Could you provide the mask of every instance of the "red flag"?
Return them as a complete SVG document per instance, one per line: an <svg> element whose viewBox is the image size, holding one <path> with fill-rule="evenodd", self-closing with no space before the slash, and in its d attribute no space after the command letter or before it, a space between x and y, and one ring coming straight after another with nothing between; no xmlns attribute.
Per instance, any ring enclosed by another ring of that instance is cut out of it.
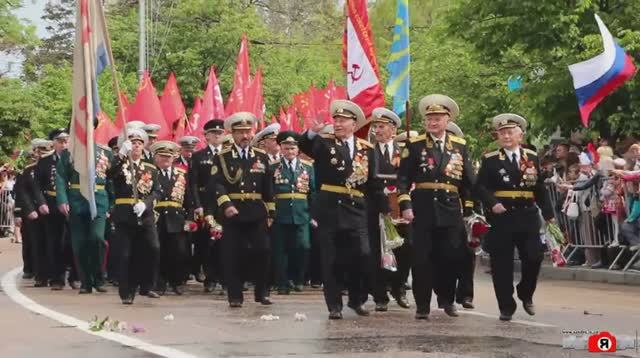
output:
<svg viewBox="0 0 640 358"><path fill-rule="evenodd" d="M115 124L116 127L119 131L123 129L125 124L128 120L130 108L129 100L124 92L120 92L118 104L122 106L117 108Z"/></svg>
<svg viewBox="0 0 640 358"><path fill-rule="evenodd" d="M237 59L237 65L234 77L234 84L225 109L226 116L230 116L232 114L241 110L250 80L249 58L246 34L243 34L240 48Z"/></svg>
<svg viewBox="0 0 640 358"><path fill-rule="evenodd" d="M309 93L305 92L294 96L294 105L297 110L303 119L305 129L312 128L315 115L311 107L312 103L311 104Z"/></svg>
<svg viewBox="0 0 640 358"><path fill-rule="evenodd" d="M286 117L289 124L290 122L290 130L300 133L301 131L299 120L294 106L290 106L287 110Z"/></svg>
<svg viewBox="0 0 640 358"><path fill-rule="evenodd" d="M287 119L286 113L282 107L280 107L280 109L278 119L278 124L279 122L281 126L280 131L286 131L291 129L291 126Z"/></svg>
<svg viewBox="0 0 640 358"><path fill-rule="evenodd" d="M215 71L215 68L212 66L209 71L208 79L202 100L202 107L200 112L201 118L197 130L202 131L205 123L213 119L224 119L225 115L223 101L219 85Z"/></svg>
<svg viewBox="0 0 640 358"><path fill-rule="evenodd" d="M176 127L179 120L185 117L186 113L186 110L183 103L177 81L174 73L170 73L166 84L164 88L162 97L160 98L160 102L162 109L162 111L170 131L173 132Z"/></svg>
<svg viewBox="0 0 640 358"><path fill-rule="evenodd" d="M101 111L98 115L98 123L94 131L94 139L97 144L107 145L109 140L119 134L119 130L108 116L107 114Z"/></svg>
<svg viewBox="0 0 640 358"><path fill-rule="evenodd" d="M348 97L362 108L367 118L369 117L374 108L385 106L384 93L379 78L378 64L376 60L373 36L367 13L367 0L348 0L347 5L347 16L343 43L343 64L346 74ZM360 129L364 129L366 135L366 127L370 123L366 120L356 126ZM360 130L358 134L363 135Z"/></svg>
<svg viewBox="0 0 640 358"><path fill-rule="evenodd" d="M200 138L202 134L198 136L197 130L199 126L201 114L202 106L202 101L200 97L196 97L194 101L194 105L189 118L188 125L185 131L185 135L190 135L197 136Z"/></svg>
<svg viewBox="0 0 640 358"><path fill-rule="evenodd" d="M158 132L158 140L163 140L170 139L171 135L171 132L164 117L161 105L157 95L156 90L147 71L145 71L137 93L135 102L131 107L130 117L128 119L141 121L147 124L157 124L161 126L160 130Z"/></svg>
<svg viewBox="0 0 640 358"><path fill-rule="evenodd" d="M253 113L260 121L261 129L264 128L264 107L262 71L260 68L256 72L255 76L250 82L250 84L247 90L246 103L249 106L242 106L243 110L246 110Z"/></svg>
<svg viewBox="0 0 640 358"><path fill-rule="evenodd" d="M320 118L326 123L332 123L333 121L329 111L330 107L330 100L331 102L330 94L328 89L318 89L311 87L310 91L313 95L313 101L315 109L316 114L316 118Z"/></svg>

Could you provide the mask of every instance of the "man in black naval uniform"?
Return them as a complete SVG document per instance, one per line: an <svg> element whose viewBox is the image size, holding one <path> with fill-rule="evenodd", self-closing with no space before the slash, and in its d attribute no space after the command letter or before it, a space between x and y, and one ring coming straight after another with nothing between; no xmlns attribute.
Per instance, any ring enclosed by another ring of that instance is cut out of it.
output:
<svg viewBox="0 0 640 358"><path fill-rule="evenodd" d="M233 308L241 307L243 302L243 279L251 280L255 283L254 300L265 306L272 303L268 296L267 285L270 269L270 244L267 233L275 215L275 204L273 196L272 174L268 164L268 158L265 152L251 146L252 132L256 119L251 112L238 112L229 117L225 122L225 128L233 134L234 144L214 158L208 189L215 194L216 202L208 206L208 214L213 215L216 209L222 213L221 218L224 231L221 242L225 282L227 288L229 305ZM252 275L243 278L243 273L247 267L251 268Z"/></svg>
<svg viewBox="0 0 640 358"><path fill-rule="evenodd" d="M161 195L154 208L158 216L157 229L160 246L160 268L157 286L160 294L165 294L168 284L176 295L183 295L182 283L187 274L189 261L188 244L184 228L186 216L185 201L187 185L187 170L174 164L174 160L179 154L180 147L176 143L164 140L156 142L149 147L154 156L155 163L158 170L158 180Z"/></svg>
<svg viewBox="0 0 640 358"><path fill-rule="evenodd" d="M191 211L200 224L198 230L192 235L194 248L192 260L191 273L195 275L197 280L204 283L204 292L212 292L217 282L222 282L222 268L220 252L220 243L211 240L209 230L204 221L204 212L207 207L215 204L215 198L206 195L206 189L211 176L211 169L214 163L214 159L223 149L222 143L224 136L224 121L220 119L211 119L204 126L204 133L207 144L204 148L192 154L188 181L193 201ZM212 208L212 215L217 215L216 208Z"/></svg>
<svg viewBox="0 0 640 358"><path fill-rule="evenodd" d="M467 309L473 309L474 285L474 276L476 260L475 250L467 245L466 246L460 269L458 273L457 282L455 293L455 302ZM446 131L460 138L464 138L464 134L460 127L454 122L449 122L447 125ZM467 210L474 207L474 202L470 200L467 200L467 196L471 193L467 191L461 195L461 199ZM466 226L461 232L463 236L463 240L467 240ZM439 307L443 308L444 304L439 301Z"/></svg>
<svg viewBox="0 0 640 358"><path fill-rule="evenodd" d="M159 298L158 294L151 290L154 284L159 263L159 246L154 215L154 202L160 198L160 188L157 178L157 170L155 166L142 160L143 149L148 139L146 134L141 128L128 128L127 133L127 141L122 134L120 149L107 173L107 177L111 180L114 190L115 204L112 210L111 217L115 225L115 231L113 239L113 252L118 261L119 295L123 304L133 304L136 292L140 286L140 294L153 298Z"/></svg>
<svg viewBox="0 0 640 358"><path fill-rule="evenodd" d="M357 123L365 123L365 115L359 106L349 100L338 100L331 103L330 109L334 122L334 134L319 134L327 123L318 123L300 137L299 147L304 153L315 160L316 176L319 189L317 193L313 216L317 221L318 226L317 239L320 245L325 299L329 312L329 319L342 319L341 285L346 275L349 298L348 306L361 316L370 315L362 303L363 285L371 270L369 256L371 252L368 238L367 205L375 205L374 211L389 213L388 203L382 189L382 182L374 177L374 155L373 146L368 142L354 136Z"/></svg>
<svg viewBox="0 0 640 358"><path fill-rule="evenodd" d="M517 308L516 302L513 297L513 263L514 247L518 248L521 265L521 279L517 286L517 296L522 301L524 310L530 315L535 315L533 299L543 255L544 244L540 240L539 230L541 225L539 214L539 208L545 221L553 221L553 212L548 200L540 170L538 157L535 152L521 147L526 127L526 120L517 114L502 114L493 118L493 126L497 132L501 149L484 155L475 188L476 196L483 202L487 219L491 226L490 230L486 237L486 248L490 255L491 272L496 296L500 312L500 320L509 321Z"/></svg>
<svg viewBox="0 0 640 358"><path fill-rule="evenodd" d="M47 244L44 225L44 218L38 215L38 206L45 200L41 192L34 181L36 165L41 155L52 151L52 142L44 139L35 139L31 142L32 148L32 162L26 165L21 174L17 176L14 190L16 195L14 212L16 219L22 221L20 227L23 239L23 252L24 268L25 276L29 271L34 275L35 281L35 287L45 287L48 285L47 270Z"/></svg>
<svg viewBox="0 0 640 358"><path fill-rule="evenodd" d="M42 156L36 165L35 174L35 182L44 196L45 200L38 208L39 213L44 219L47 241L48 272L51 290L62 290L65 283L66 267L70 265L72 269L69 278L69 284L74 290L79 287L69 236L68 222L66 218L58 209L56 198L56 164L62 153L68 147L68 133L65 128L53 129L49 134L49 138L53 143L54 151Z"/></svg>
<svg viewBox="0 0 640 358"><path fill-rule="evenodd" d="M157 137L158 131L162 128L157 124L144 124L141 128L147 133L148 141L143 151L143 160L149 163L153 164L154 160L152 151L150 150L150 146L157 141Z"/></svg>
<svg viewBox="0 0 640 358"><path fill-rule="evenodd" d="M413 284L412 288L417 307L416 312L416 319L428 319L432 291L438 277L438 294L446 314L453 317L459 316L454 304L455 285L466 245L466 241L461 231L463 227L463 206L460 199L461 193L470 191L474 182L472 167L468 157L465 140L446 132L447 123L457 118L459 111L457 104L450 98L443 95L435 94L424 97L419 104L419 110L424 119L425 134L411 138L402 152L398 178L399 203L403 218L408 221L413 221L413 245L414 257L412 269ZM410 192L413 183L416 189Z"/></svg>
<svg viewBox="0 0 640 358"><path fill-rule="evenodd" d="M393 251L396 259L398 271L394 272L382 268L382 252L379 219L379 213L375 210L375 205L368 205L369 213L369 236L372 255L372 278L371 282L373 298L376 304L376 311L383 312L388 310L389 299L386 287L391 286L391 293L400 307L405 308L410 308L404 287L405 280L411 265L411 253L408 235L404 234L405 243ZM375 108L372 113L372 128L375 139L374 162L374 176L381 180L386 189L384 193L391 193L396 191L397 172L400 162L401 151L406 144L393 141L397 131L401 124L401 119L392 111L385 108Z"/></svg>

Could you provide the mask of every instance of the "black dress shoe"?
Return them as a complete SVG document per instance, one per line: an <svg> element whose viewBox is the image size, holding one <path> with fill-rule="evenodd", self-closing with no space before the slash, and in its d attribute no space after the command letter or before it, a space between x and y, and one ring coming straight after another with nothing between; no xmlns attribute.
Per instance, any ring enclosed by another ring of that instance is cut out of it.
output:
<svg viewBox="0 0 640 358"><path fill-rule="evenodd" d="M417 320L428 320L429 315L429 311L427 310L422 310L420 309L416 311L415 318Z"/></svg>
<svg viewBox="0 0 640 358"><path fill-rule="evenodd" d="M304 288L304 286L302 285L295 285L293 289L296 292L303 292Z"/></svg>
<svg viewBox="0 0 640 358"><path fill-rule="evenodd" d="M95 290L100 293L105 293L109 291L103 286L105 285L100 285L95 287Z"/></svg>
<svg viewBox="0 0 640 358"><path fill-rule="evenodd" d="M256 297L255 302L262 304L260 305L272 305L273 303L270 299L269 297L265 297L261 298L257 298Z"/></svg>
<svg viewBox="0 0 640 358"><path fill-rule="evenodd" d="M444 311L448 316L453 317L458 317L459 315L455 306L456 305L450 304L444 306Z"/></svg>
<svg viewBox="0 0 640 358"><path fill-rule="evenodd" d="M242 307L242 303L241 302L233 301L234 302L229 302L229 306L232 308L240 308Z"/></svg>
<svg viewBox="0 0 640 358"><path fill-rule="evenodd" d="M150 291L152 290L145 292L140 294L148 297L151 298L160 298L160 295L154 291Z"/></svg>
<svg viewBox="0 0 640 358"><path fill-rule="evenodd" d="M524 302L523 300L523 308L528 315L533 316L535 315L535 308L534 304L530 301Z"/></svg>
<svg viewBox="0 0 640 358"><path fill-rule="evenodd" d="M317 289L322 287L321 283L312 283L311 286L312 288Z"/></svg>
<svg viewBox="0 0 640 358"><path fill-rule="evenodd" d="M504 321L511 321L513 315L502 312L501 311L499 318L499 320Z"/></svg>
<svg viewBox="0 0 640 358"><path fill-rule="evenodd" d="M287 288L281 288L277 290L277 294L280 295L288 295L290 294L290 290Z"/></svg>
<svg viewBox="0 0 640 358"><path fill-rule="evenodd" d="M349 305L350 308L354 310L357 315L362 316L369 316L370 314L370 312L366 309L365 309L363 305Z"/></svg>
<svg viewBox="0 0 640 358"><path fill-rule="evenodd" d="M133 298L129 297L125 298L122 299L122 304L127 305L132 305L133 303Z"/></svg>
<svg viewBox="0 0 640 358"><path fill-rule="evenodd" d="M69 281L68 283L71 288L75 290L75 289L79 289L81 286L80 282L76 281Z"/></svg>
<svg viewBox="0 0 640 358"><path fill-rule="evenodd" d="M213 283L208 283L204 285L204 291L205 293L209 293L213 292L215 288L215 284Z"/></svg>
<svg viewBox="0 0 640 358"><path fill-rule="evenodd" d="M34 287L38 288L43 287L47 287L47 282L45 281L36 281L34 285Z"/></svg>
<svg viewBox="0 0 640 358"><path fill-rule="evenodd" d="M466 309L473 309L475 308L473 304L471 299L470 298L466 298L462 301L461 305Z"/></svg>
<svg viewBox="0 0 640 358"><path fill-rule="evenodd" d="M384 303L377 303L375 307L375 311L380 312L384 312L388 311L388 304Z"/></svg>
<svg viewBox="0 0 640 358"><path fill-rule="evenodd" d="M180 296L184 293L181 287L177 285L173 286L172 285L172 290L175 294Z"/></svg>
<svg viewBox="0 0 640 358"><path fill-rule="evenodd" d="M59 291L63 290L64 286L63 284L57 283L53 283L55 284L51 284L51 290L55 291Z"/></svg>
<svg viewBox="0 0 640 358"><path fill-rule="evenodd" d="M34 278L34 274L32 273L23 273L22 279L23 279L27 280L32 279Z"/></svg>
<svg viewBox="0 0 640 358"><path fill-rule="evenodd" d="M444 309L445 305L445 304L442 303L438 303L438 309Z"/></svg>
<svg viewBox="0 0 640 358"><path fill-rule="evenodd" d="M343 318L342 314L340 311L334 310L335 311L330 311L329 315L329 319L332 320L339 320Z"/></svg>
<svg viewBox="0 0 640 358"><path fill-rule="evenodd" d="M197 282L201 282L201 283L205 281L206 280L206 276L202 273L198 273L196 277L195 278Z"/></svg>
<svg viewBox="0 0 640 358"><path fill-rule="evenodd" d="M90 294L92 293L92 289L90 288L85 287L81 287L78 292L80 294Z"/></svg>
<svg viewBox="0 0 640 358"><path fill-rule="evenodd" d="M394 295L394 297L397 303L401 308L408 309L410 308L410 304L405 295Z"/></svg>

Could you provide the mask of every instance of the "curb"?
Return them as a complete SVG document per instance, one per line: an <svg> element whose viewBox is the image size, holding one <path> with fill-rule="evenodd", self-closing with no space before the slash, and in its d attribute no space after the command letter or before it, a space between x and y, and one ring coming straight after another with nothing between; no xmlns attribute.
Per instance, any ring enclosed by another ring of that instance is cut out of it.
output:
<svg viewBox="0 0 640 358"><path fill-rule="evenodd" d="M540 271L539 277L543 279L556 280L581 281L604 283L623 285L640 286L640 272L631 270L624 272L616 270L598 269L591 269L579 267L554 267L546 261L544 261ZM489 257L480 256L478 261L480 266L484 268L489 268ZM520 261L514 260L514 272L520 273Z"/></svg>

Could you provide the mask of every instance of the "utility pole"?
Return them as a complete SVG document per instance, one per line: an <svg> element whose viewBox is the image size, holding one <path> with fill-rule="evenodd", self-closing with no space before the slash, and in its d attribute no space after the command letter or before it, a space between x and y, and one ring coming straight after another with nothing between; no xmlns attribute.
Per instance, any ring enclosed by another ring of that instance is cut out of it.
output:
<svg viewBox="0 0 640 358"><path fill-rule="evenodd" d="M146 66L146 31L145 6L146 0L139 0L139 58L138 73L139 79L141 82Z"/></svg>

